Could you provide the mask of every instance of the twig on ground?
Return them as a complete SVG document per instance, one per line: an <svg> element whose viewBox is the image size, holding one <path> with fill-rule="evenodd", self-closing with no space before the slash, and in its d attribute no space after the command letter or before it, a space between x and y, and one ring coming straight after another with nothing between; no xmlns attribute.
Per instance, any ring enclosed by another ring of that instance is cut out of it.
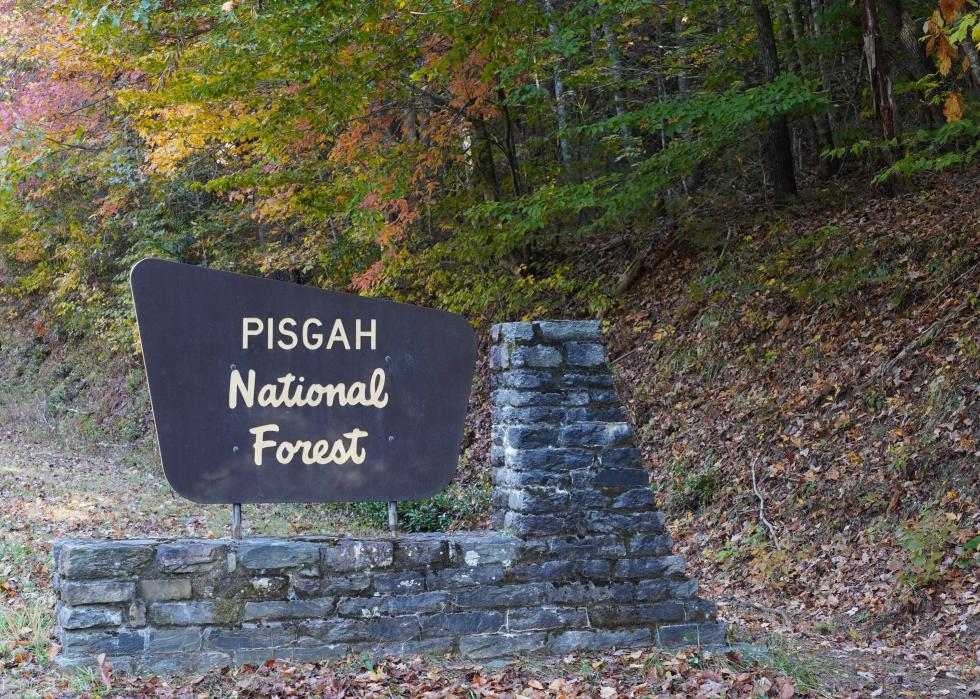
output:
<svg viewBox="0 0 980 699"><path fill-rule="evenodd" d="M772 615L777 615L783 619L787 626L792 626L793 624L789 616L785 611L775 608L769 607L753 601L747 601L747 604L751 607L762 612Z"/></svg>
<svg viewBox="0 0 980 699"><path fill-rule="evenodd" d="M645 348L645 346L641 345L630 350L624 353L619 355L615 358L609 361L609 365L613 365L621 361L627 357Z"/></svg>
<svg viewBox="0 0 980 699"><path fill-rule="evenodd" d="M780 542L773 526L770 521L766 518L764 508L764 499L758 488L756 476L756 463L759 458L754 458L751 464L751 473L753 490L759 501L758 516L768 529L774 544L777 550L781 550Z"/></svg>

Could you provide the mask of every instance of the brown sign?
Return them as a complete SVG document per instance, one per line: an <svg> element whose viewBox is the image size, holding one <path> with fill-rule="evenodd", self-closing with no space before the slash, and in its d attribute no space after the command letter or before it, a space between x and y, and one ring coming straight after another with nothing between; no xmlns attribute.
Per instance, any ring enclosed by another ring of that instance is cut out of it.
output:
<svg viewBox="0 0 980 699"><path fill-rule="evenodd" d="M456 469L476 356L475 333L463 317L436 310L148 258L133 266L131 282L164 470L173 488L187 499L207 503L303 502L415 499L430 496L447 485Z"/></svg>

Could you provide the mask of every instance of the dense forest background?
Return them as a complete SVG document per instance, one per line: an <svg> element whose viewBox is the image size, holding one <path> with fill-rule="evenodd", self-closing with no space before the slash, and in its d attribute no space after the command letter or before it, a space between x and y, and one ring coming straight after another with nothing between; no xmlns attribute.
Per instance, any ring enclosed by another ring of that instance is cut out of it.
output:
<svg viewBox="0 0 980 699"><path fill-rule="evenodd" d="M833 0L501 2L174 2L158 0L48 3L6 0L0 38L0 253L5 261L4 287L14 300L34 299L39 327L67 338L98 334L106 351L135 351L126 275L133 261L149 255L434 305L466 314L476 322L529 315L601 312L614 305L636 272L602 280L580 256L582 240L614 232L642 258L660 254L679 239L721 246L726 233L702 224L704 203L766 192L759 205L780 204L819 181L857 170L886 190L900 189L911 172L933 172L971 160L977 150L980 16L973 3Z"/></svg>
<svg viewBox="0 0 980 699"><path fill-rule="evenodd" d="M160 475L128 284L131 264L151 256L443 308L466 315L485 339L489 322L550 317L602 317L610 361L680 553L742 639L769 646L774 665L763 678L732 665L721 674L732 696L786 695L786 677L805 696L961 695L980 681L980 510L980 386L980 166L972 162L980 147L980 8L964 0L609 0L320 2L131 0L117 2L0 0L0 423L0 571L0 589L12 612L0 615L0 659L35 684L50 654L46 541L55 536L225 535L228 511L180 501ZM489 509L489 381L481 355L458 478L449 490L426 502L401 504L402 527L416 530L479 527ZM383 504L249 507L249 531L276 534L385 525ZM653 661L666 688L690 697L715 667L684 657ZM583 667L583 696L595 696L606 670ZM627 675L634 660L609 661Z"/></svg>

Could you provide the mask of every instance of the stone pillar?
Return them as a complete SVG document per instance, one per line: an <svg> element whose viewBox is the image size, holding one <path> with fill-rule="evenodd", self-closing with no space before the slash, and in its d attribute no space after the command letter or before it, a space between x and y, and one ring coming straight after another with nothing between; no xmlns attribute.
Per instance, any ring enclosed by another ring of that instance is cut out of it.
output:
<svg viewBox="0 0 980 699"><path fill-rule="evenodd" d="M491 458L494 492L493 526L524 536L610 534L663 534L663 516L653 509L654 499L631 426L627 423L606 359L598 321L541 321L498 324L492 328L493 443Z"/></svg>

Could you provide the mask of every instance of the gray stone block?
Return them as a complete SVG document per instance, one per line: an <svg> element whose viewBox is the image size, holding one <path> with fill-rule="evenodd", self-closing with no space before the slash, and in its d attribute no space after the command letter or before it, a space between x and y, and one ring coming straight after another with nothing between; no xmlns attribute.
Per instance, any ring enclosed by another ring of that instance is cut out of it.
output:
<svg viewBox="0 0 980 699"><path fill-rule="evenodd" d="M589 512L586 518L586 527L589 532L598 533L609 533L628 534L632 532L642 532L659 533L663 532L663 517L661 513L652 511L638 511L630 514L621 514L606 512Z"/></svg>
<svg viewBox="0 0 980 699"><path fill-rule="evenodd" d="M606 390L600 389L598 390L590 390L589 392L590 402L597 406L616 406L621 402L618 393L614 390Z"/></svg>
<svg viewBox="0 0 980 699"><path fill-rule="evenodd" d="M149 562L153 555L155 542L150 540L106 541L87 541L63 540L58 548L58 573L63 580L76 579L120 578L136 576Z"/></svg>
<svg viewBox="0 0 980 699"><path fill-rule="evenodd" d="M520 607L532 605L541 601L553 588L549 583L531 583L527 584L501 585L497 586L482 586L457 592L454 597L454 602L457 607L462 609L475 608L486 608L520 606Z"/></svg>
<svg viewBox="0 0 980 699"><path fill-rule="evenodd" d="M555 380L552 374L546 371L530 370L513 370L501 374L499 380L499 386L505 388L509 388L525 390L528 389L551 388L555 387Z"/></svg>
<svg viewBox="0 0 980 699"><path fill-rule="evenodd" d="M127 611L127 619L126 624L131 628L140 628L146 625L146 605L142 602L134 602L129 603Z"/></svg>
<svg viewBox="0 0 980 699"><path fill-rule="evenodd" d="M616 536L607 534L570 537L555 537L547 541L547 551L561 558L579 559L583 557L621 557L626 555L626 549Z"/></svg>
<svg viewBox="0 0 980 699"><path fill-rule="evenodd" d="M649 474L642 468L611 468L603 461L602 467L594 475L591 481L595 487L606 488L633 488L649 485Z"/></svg>
<svg viewBox="0 0 980 699"><path fill-rule="evenodd" d="M461 638L459 642L460 655L471 660L480 660L540 652L544 648L548 637L543 633L491 633Z"/></svg>
<svg viewBox="0 0 980 699"><path fill-rule="evenodd" d="M605 349L601 343L589 342L569 342L565 345L568 365L574 367L595 367L602 366L605 362Z"/></svg>
<svg viewBox="0 0 980 699"><path fill-rule="evenodd" d="M515 425L504 428L504 447L518 449L534 449L552 447L558 442L559 434L558 429L552 427L533 425Z"/></svg>
<svg viewBox="0 0 980 699"><path fill-rule="evenodd" d="M635 447L620 447L602 450L601 459L602 468L617 469L632 469L636 468L644 470L644 463L642 455L639 449Z"/></svg>
<svg viewBox="0 0 980 699"><path fill-rule="evenodd" d="M549 640L547 648L550 653L557 654L563 654L580 651L614 648L630 648L649 644L653 633L648 629L625 629L623 630L572 630L553 634Z"/></svg>
<svg viewBox="0 0 980 699"><path fill-rule="evenodd" d="M517 471L509 469L499 468L493 470L492 477L495 485L510 488L519 488L533 486L543 486L568 485L566 474L543 471Z"/></svg>
<svg viewBox="0 0 980 699"><path fill-rule="evenodd" d="M578 562L578 569L581 576L587 579L607 579L611 576L612 562L604 559L591 559Z"/></svg>
<svg viewBox="0 0 980 699"><path fill-rule="evenodd" d="M504 616L501 612L493 611L465 611L463 612L441 613L421 618L422 631L424 636L459 635L466 635L501 631L505 621Z"/></svg>
<svg viewBox="0 0 980 699"><path fill-rule="evenodd" d="M427 578L415 571L407 571L405 572L391 572L377 573L373 575L371 587L375 592L385 594L412 594L425 590Z"/></svg>
<svg viewBox="0 0 980 699"><path fill-rule="evenodd" d="M507 630L513 631L551 630L566 628L584 627L588 625L589 618L584 608L571 608L544 606L537 607L510 609L507 614Z"/></svg>
<svg viewBox="0 0 980 699"><path fill-rule="evenodd" d="M685 613L684 620L690 622L697 622L714 621L717 616L717 611L716 606L712 601L701 599L691 599L683 602Z"/></svg>
<svg viewBox="0 0 980 699"><path fill-rule="evenodd" d="M394 553L394 564L411 568L435 565L444 565L448 557L448 547L445 539L423 538L406 538L397 542Z"/></svg>
<svg viewBox="0 0 980 699"><path fill-rule="evenodd" d="M506 567L519 557L523 542L516 537L488 532L474 535L455 535L451 541L451 547L450 560L457 565L463 564L468 567L472 567L491 564L501 564Z"/></svg>
<svg viewBox="0 0 980 699"><path fill-rule="evenodd" d="M320 548L316 543L297 541L273 540L250 540L239 545L237 555L239 563L248 570L259 571L282 570L292 568L316 568L319 562L320 554Z"/></svg>
<svg viewBox="0 0 980 699"><path fill-rule="evenodd" d="M614 566L614 576L620 578L640 577L649 578L665 577L683 574L684 562L682 558L677 556L660 556L653 557L617 560Z"/></svg>
<svg viewBox="0 0 980 699"><path fill-rule="evenodd" d="M321 568L324 574L358 571L389 567L393 562L393 546L391 542L368 541L344 541L334 546L325 546L322 550Z"/></svg>
<svg viewBox="0 0 980 699"><path fill-rule="evenodd" d="M669 589L669 595L676 599L686 600L695 598L698 590L698 583L696 579L673 579L665 582Z"/></svg>
<svg viewBox="0 0 980 699"><path fill-rule="evenodd" d="M335 644L323 644L306 647L295 647L277 648L273 650L275 658L289 660L295 662L315 662L342 657L350 651L351 647L347 644L339 643ZM236 653L236 664L238 657Z"/></svg>
<svg viewBox="0 0 980 699"><path fill-rule="evenodd" d="M352 595L369 590L373 582L371 574L367 573L354 573L343 576L329 577L312 580L300 577L294 577L290 582L290 595L299 598ZM375 575L379 580L379 586L385 587L387 580L394 575L411 577L418 574L407 573L388 573Z"/></svg>
<svg viewBox="0 0 980 699"><path fill-rule="evenodd" d="M199 627L181 627L179 628L150 628L143 630L145 652L151 654L174 653L188 653L200 650L203 638L203 630Z"/></svg>
<svg viewBox="0 0 980 699"><path fill-rule="evenodd" d="M654 506L655 502L655 497L653 491L649 487L633 488L619 495L614 500L613 507L617 509L635 509L648 508Z"/></svg>
<svg viewBox="0 0 980 699"><path fill-rule="evenodd" d="M511 348L509 352L505 352L504 359L504 366L508 368L556 368L562 365L561 352L556 348L543 345L534 345L532 346L518 346Z"/></svg>
<svg viewBox="0 0 980 699"><path fill-rule="evenodd" d="M545 341L565 342L570 341L598 341L601 337L601 322L597 320L560 320L558 321L538 321L534 324Z"/></svg>
<svg viewBox="0 0 980 699"><path fill-rule="evenodd" d="M636 584L635 600L643 602L651 602L660 601L666 599L668 595L673 596L672 589L673 581L662 579L656 579L654 580L640 580Z"/></svg>
<svg viewBox="0 0 980 699"><path fill-rule="evenodd" d="M370 640L387 642L394 641L402 641L420 638L420 618L415 615L404 615L406 616L383 617L366 620L367 635Z"/></svg>
<svg viewBox="0 0 980 699"><path fill-rule="evenodd" d="M561 393L561 405L569 409L581 408L588 405L591 401L590 392L583 390L566 390Z"/></svg>
<svg viewBox="0 0 980 699"><path fill-rule="evenodd" d="M449 593L444 591L433 591L410 595L395 596L389 599L387 609L388 613L393 615L418 614L424 614L445 611L449 602Z"/></svg>
<svg viewBox="0 0 980 699"><path fill-rule="evenodd" d="M130 630L112 631L76 631L62 630L59 636L62 647L62 653L67 656L76 655L83 655L92 656L105 651L111 656L120 655L127 655L141 652L144 648L144 638L140 632Z"/></svg>
<svg viewBox="0 0 980 699"><path fill-rule="evenodd" d="M598 421L607 422L622 422L627 419L627 415L624 409L620 407L609 408L573 407L565 408L565 421L569 423L578 422L594 422Z"/></svg>
<svg viewBox="0 0 980 699"><path fill-rule="evenodd" d="M523 450L510 449L505 451L505 464L510 470L525 471L535 471L568 472L578 469L586 469L596 464L596 454L584 449L542 448L543 449Z"/></svg>
<svg viewBox="0 0 980 699"><path fill-rule="evenodd" d="M370 597L354 597L341 599L337 604L336 614L341 617L350 618L368 618L380 616L389 613L389 605L391 597L384 595Z"/></svg>
<svg viewBox="0 0 980 699"><path fill-rule="evenodd" d="M481 585L495 584L504 578L505 570L502 565L487 565L474 567L452 568L429 572L425 579L425 587L431 590L449 590Z"/></svg>
<svg viewBox="0 0 980 699"><path fill-rule="evenodd" d="M543 406L556 406L560 404L562 397L560 393L549 393L533 391L521 391L513 389L496 389L491 394L491 401L498 406L524 407Z"/></svg>
<svg viewBox="0 0 980 699"><path fill-rule="evenodd" d="M519 536L540 535L550 535L570 530L570 524L573 532L575 518L568 513L540 515L536 514L527 514L509 511L504 516L504 527Z"/></svg>
<svg viewBox="0 0 980 699"><path fill-rule="evenodd" d="M541 406L519 407L505 405L492 408L491 417L494 423L498 425L521 423L559 423L566 415L566 409L555 406Z"/></svg>
<svg viewBox="0 0 980 699"><path fill-rule="evenodd" d="M57 621L61 628L71 630L98 627L113 627L121 625L123 621L122 611L119 607L105 606L86 606L74 607L60 604L57 611Z"/></svg>
<svg viewBox="0 0 980 699"><path fill-rule="evenodd" d="M156 555L157 564L162 571L171 573L192 572L209 569L219 562L224 563L226 552L226 547L219 543L208 541L179 541L177 542L160 544L157 548Z"/></svg>
<svg viewBox="0 0 980 699"><path fill-rule="evenodd" d="M453 652L453 638L434 638L433 639L411 640L389 643L362 644L353 648L354 652L361 653L367 653L376 658L393 657L403 660L409 657L417 655L434 656L442 656Z"/></svg>
<svg viewBox="0 0 980 699"><path fill-rule="evenodd" d="M518 512L539 513L547 513L561 511L566 511L571 500L569 491L552 488L530 487L522 489L512 490L506 493L506 500L502 505L507 508Z"/></svg>
<svg viewBox="0 0 980 699"><path fill-rule="evenodd" d="M527 343L532 341L534 337L534 330L531 322L508 322L504 323L493 324L490 331L492 343Z"/></svg>
<svg viewBox="0 0 980 699"><path fill-rule="evenodd" d="M140 593L145 602L153 602L167 600L182 600L191 598L191 580L187 578L167 578L163 579L149 579L140 581Z"/></svg>
<svg viewBox="0 0 980 699"><path fill-rule="evenodd" d="M574 560L568 560L556 559L522 564L514 568L513 574L516 579L531 581L540 581L549 582L573 579L576 575L578 562Z"/></svg>
<svg viewBox="0 0 980 699"><path fill-rule="evenodd" d="M563 385L570 387L595 388L611 388L614 384L613 376L607 371L598 371L600 372L588 373L565 372L562 377Z"/></svg>
<svg viewBox="0 0 980 699"><path fill-rule="evenodd" d="M210 650L231 651L236 651L244 649L269 648L288 645L296 641L298 637L297 629L291 626L282 625L278 626L248 626L238 629L234 629L217 627L206 629L204 633L203 648Z"/></svg>
<svg viewBox="0 0 980 699"><path fill-rule="evenodd" d="M589 613L590 621L595 627L614 628L631 625L650 625L681 622L685 621L685 611L683 603L671 600L653 603L643 604L604 605L591 607Z"/></svg>
<svg viewBox="0 0 980 699"><path fill-rule="evenodd" d="M570 489L571 498L570 503L576 510L588 510L607 509L611 507L613 498L611 495L607 495L604 491L597 490L586 485L580 485Z"/></svg>
<svg viewBox="0 0 980 699"><path fill-rule="evenodd" d="M160 602L149 605L148 616L151 623L155 625L168 626L187 626L217 624L234 624L239 620L240 608L237 603L227 600Z"/></svg>
<svg viewBox="0 0 980 699"><path fill-rule="evenodd" d="M335 600L331 597L326 598L285 601L247 602L242 613L242 620L246 622L306 618L321 618L330 614L333 609Z"/></svg>
<svg viewBox="0 0 980 699"><path fill-rule="evenodd" d="M231 666L234 662L232 654L211 651L206 652L148 655L137 658L135 667L143 674L156 674L166 677L178 675L202 673L211 670Z"/></svg>
<svg viewBox="0 0 980 699"><path fill-rule="evenodd" d="M64 604L73 605L126 602L135 598L135 583L130 581L90 581L82 582L67 580L60 586L60 599Z"/></svg>

